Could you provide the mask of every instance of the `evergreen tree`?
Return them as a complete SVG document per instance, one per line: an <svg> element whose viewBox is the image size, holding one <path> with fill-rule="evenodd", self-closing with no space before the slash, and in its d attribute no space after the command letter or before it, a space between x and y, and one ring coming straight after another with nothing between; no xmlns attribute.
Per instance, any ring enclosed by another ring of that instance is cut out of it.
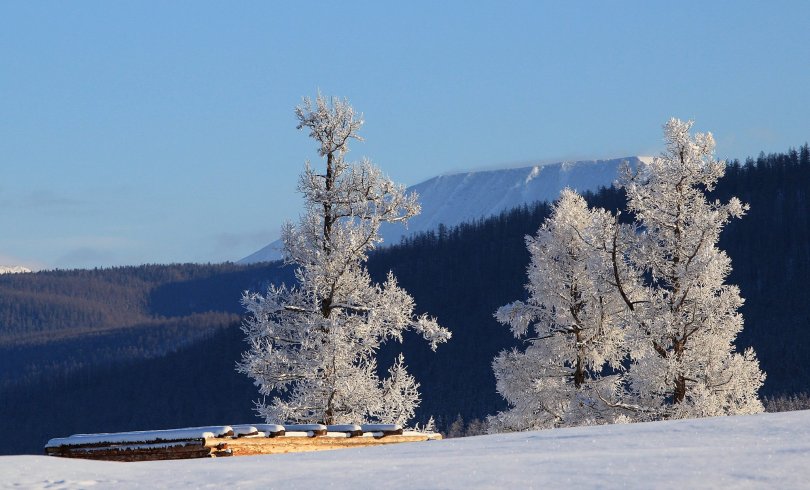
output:
<svg viewBox="0 0 810 490"><path fill-rule="evenodd" d="M298 225L286 224L282 233L285 261L296 266L297 287L270 287L266 295L246 294L243 301L250 314L243 327L250 345L237 369L253 378L262 395L273 397L270 403L257 402L257 410L269 422L317 422L329 424L374 421L403 423L412 416L420 401L417 384L399 357L384 380L377 375L376 352L386 340L401 340L403 332L409 328L423 335L433 348L450 338L450 332L426 315L415 316L413 300L390 273L383 284L373 284L365 266L367 255L381 240L378 231L380 224L404 222L420 211L416 194L406 194L403 186L395 184L367 159L359 163L345 162L349 139L361 140L358 132L363 122L347 101L319 96L314 104L308 98L296 110L299 129L306 128L319 145L318 154L325 159L325 169L318 173L308 162L299 182L299 190L305 197L306 211Z"/></svg>

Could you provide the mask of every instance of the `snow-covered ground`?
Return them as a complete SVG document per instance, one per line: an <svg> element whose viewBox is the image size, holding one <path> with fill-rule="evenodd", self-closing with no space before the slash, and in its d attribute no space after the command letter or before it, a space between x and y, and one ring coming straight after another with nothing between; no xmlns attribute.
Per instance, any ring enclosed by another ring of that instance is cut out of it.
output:
<svg viewBox="0 0 810 490"><path fill-rule="evenodd" d="M808 488L810 484L810 411L774 414L567 429L486 436L347 450L250 457L137 463L115 463L74 460L40 456L0 456L0 486L11 488L130 488L217 488L228 486L247 488L677 488Z"/></svg>

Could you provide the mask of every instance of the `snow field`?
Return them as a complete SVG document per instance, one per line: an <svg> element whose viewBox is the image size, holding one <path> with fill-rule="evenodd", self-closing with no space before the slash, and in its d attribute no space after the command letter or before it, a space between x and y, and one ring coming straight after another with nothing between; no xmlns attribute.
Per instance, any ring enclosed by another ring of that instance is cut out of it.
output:
<svg viewBox="0 0 810 490"><path fill-rule="evenodd" d="M246 488L422 488L681 488L807 488L810 474L810 411L576 428L495 435L334 451L234 458L133 463L114 463L35 456L0 457L0 485L4 488L87 488L93 486L123 488L218 488L224 485Z"/></svg>

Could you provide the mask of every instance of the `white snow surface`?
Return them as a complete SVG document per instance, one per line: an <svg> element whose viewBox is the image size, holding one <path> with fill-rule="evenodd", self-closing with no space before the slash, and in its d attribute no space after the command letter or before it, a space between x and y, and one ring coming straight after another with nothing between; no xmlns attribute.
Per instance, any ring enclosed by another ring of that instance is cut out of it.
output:
<svg viewBox="0 0 810 490"><path fill-rule="evenodd" d="M569 187L580 192L595 191L601 187L610 187L618 179L620 166L627 161L633 168L641 160L648 161L649 157L630 156L625 158L554 163L517 168L465 172L438 176L408 188L408 192L417 191L422 209L421 214L409 220L407 228L399 224L383 224L380 230L384 245L398 244L402 237L425 231L434 230L441 224L451 227L458 224L492 216L521 205L541 201L554 201L565 187ZM243 264L281 259L282 242L278 240L237 262Z"/></svg>
<svg viewBox="0 0 810 490"><path fill-rule="evenodd" d="M234 436L243 436L251 434L256 434L260 430L254 425L242 424L240 425L232 425L233 433Z"/></svg>
<svg viewBox="0 0 810 490"><path fill-rule="evenodd" d="M101 443L125 443L159 441L174 441L192 439L199 439L219 437L233 430L231 426L209 426L201 427L161 430L124 432L116 433L82 434L77 434L67 437L55 438L48 441L46 447L72 446Z"/></svg>
<svg viewBox="0 0 810 490"><path fill-rule="evenodd" d="M327 426L322 424L285 424L284 427L287 431L327 431Z"/></svg>
<svg viewBox="0 0 810 490"><path fill-rule="evenodd" d="M537 431L331 451L244 457L134 463L103 462L39 456L0 456L0 486L11 488L87 488L93 486L123 488L219 488L223 485L245 488L367 488L372 484L384 488L779 488L806 488L810 476L810 411Z"/></svg>
<svg viewBox="0 0 810 490"><path fill-rule="evenodd" d="M253 424L253 426L257 428L257 430L267 433L277 433L285 430L285 426L276 424Z"/></svg>

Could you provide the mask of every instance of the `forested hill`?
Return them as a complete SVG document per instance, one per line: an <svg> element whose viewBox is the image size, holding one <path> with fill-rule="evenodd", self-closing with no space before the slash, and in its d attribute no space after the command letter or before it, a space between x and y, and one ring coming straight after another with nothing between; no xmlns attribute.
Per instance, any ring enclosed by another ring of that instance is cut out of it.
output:
<svg viewBox="0 0 810 490"><path fill-rule="evenodd" d="M464 418L492 412L502 402L494 392L494 378L489 365L495 353L513 342L507 328L497 323L491 315L500 306L517 299L525 299L525 271L529 261L524 239L525 234L534 234L549 212L548 204L540 203L533 206L519 208L495 218L419 235L398 246L379 251L370 263L371 271L378 277L389 268L394 270L402 286L413 293L420 309L436 315L454 334L453 340L442 347L434 359L408 345L404 349L411 364L418 363L412 371L423 382L425 412L449 415L447 398L455 402ZM734 194L752 207L745 217L731 222L721 236L720 247L728 252L734 266L728 282L739 285L745 301L742 311L746 325L736 344L740 349L754 346L767 377L762 393L768 395L810 392L810 366L805 360L810 354L810 293L804 284L810 273L810 151L806 143L800 149L781 154L761 155L756 159L730 162L727 174L710 194L711 198L727 201ZM585 195L591 205L614 210L624 207L625 195L620 189L603 189L598 193ZM422 373L422 358L431 371Z"/></svg>
<svg viewBox="0 0 810 490"><path fill-rule="evenodd" d="M87 270L49 271L34 273L0 275L0 387L45 370L61 370L163 355L211 335L215 330L238 323L242 312L240 301L243 290L264 290L270 281L292 281L292 271L277 264L261 264L248 267L231 264L174 264Z"/></svg>
<svg viewBox="0 0 810 490"><path fill-rule="evenodd" d="M174 264L87 270L60 270L32 273L0 275L0 346L25 345L77 337L92 333L128 328L160 319L177 318L196 313L215 312L238 313L239 291L228 291L228 283L237 282L239 286L260 285L270 274L268 265L251 269L231 264L204 265L190 264Z"/></svg>
<svg viewBox="0 0 810 490"><path fill-rule="evenodd" d="M395 352L404 351L409 369L422 385L423 403L417 418L435 415L444 429L460 413L465 419L480 418L504 406L496 391L490 364L496 352L516 344L507 330L491 317L497 307L524 297L525 270L529 259L523 236L534 233L550 210L545 203L515 209L497 217L419 235L399 245L374 252L368 267L378 282L392 269L402 285L414 296L419 312L428 312L453 331L453 339L433 353L421 342L407 337L404 345L387 344L379 366L386 369ZM235 321L227 328L215 328L192 344L178 345L148 360L133 354L120 363L107 355L102 368L74 357L80 366L68 373L46 367L0 394L0 418L11 427L27 428L14 443L4 446L3 452L37 452L48 437L73 433L248 422L257 392L248 379L232 370L244 346ZM743 311L746 326L736 345L755 347L767 377L763 395L810 392L810 366L805 361L810 355L810 294L803 284L810 271L810 152L806 144L798 150L731 163L727 175L711 194L722 201L735 194L752 207L748 215L727 225L719 245L728 252L734 264L730 282L738 284L746 301ZM150 318L185 319L208 312L236 315L240 310L238 300L240 291L262 289L269 281L291 280L290 271L272 263L259 266L167 266L160 279L132 282L132 298L117 288L131 276L149 275L159 269L126 268L104 271L73 271L0 277L0 295L20 294L31 300L28 311L10 315L18 319L52 303L71 312L71 299L60 279L80 290L87 278L109 283L109 297L91 307L93 292L77 296L76 309L89 318L104 311L112 325L118 308L130 306ZM0 359L10 359L22 350L41 359L68 354L78 347L89 353L107 347L106 337L93 334L69 339L81 345L52 342L5 350ZM624 206L622 191L605 189L586 197L592 205L615 209ZM149 332L158 340L161 328L140 330L120 329L119 345L145 343L139 332ZM54 329L67 336L71 330L43 320L40 330ZM4 298L0 304L0 318L19 305ZM172 272L172 267L189 269L184 273ZM44 281L38 290L30 281ZM113 300L116 308L103 306Z"/></svg>

